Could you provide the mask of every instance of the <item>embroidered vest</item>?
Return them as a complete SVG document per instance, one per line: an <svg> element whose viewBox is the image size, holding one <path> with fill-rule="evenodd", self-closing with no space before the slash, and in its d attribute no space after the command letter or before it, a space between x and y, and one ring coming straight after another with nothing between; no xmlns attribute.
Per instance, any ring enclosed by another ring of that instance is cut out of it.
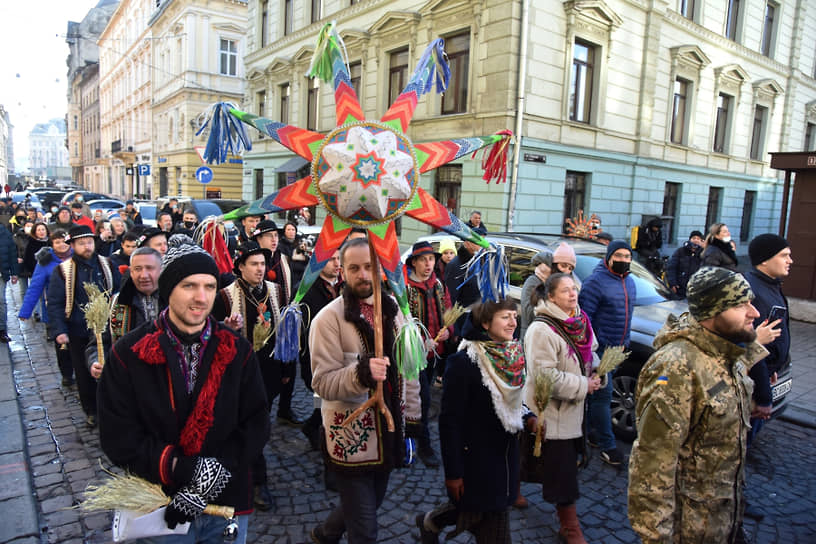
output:
<svg viewBox="0 0 816 544"><path fill-rule="evenodd" d="M73 309L75 291L76 275L76 264L72 257L62 262L59 266L62 275L65 281L65 314L66 320L70 319ZM105 282L105 290L109 292L113 292L113 278L109 262L106 258L96 255L101 268Z"/></svg>
<svg viewBox="0 0 816 544"><path fill-rule="evenodd" d="M248 327L246 309L246 298L244 293L236 280L224 289L228 297L230 308L229 315L239 314L244 318L241 333L243 336L251 341L252 337L247 333ZM272 317L273 327L277 325L280 317L279 288L274 282L264 281L267 289L267 293L265 303Z"/></svg>

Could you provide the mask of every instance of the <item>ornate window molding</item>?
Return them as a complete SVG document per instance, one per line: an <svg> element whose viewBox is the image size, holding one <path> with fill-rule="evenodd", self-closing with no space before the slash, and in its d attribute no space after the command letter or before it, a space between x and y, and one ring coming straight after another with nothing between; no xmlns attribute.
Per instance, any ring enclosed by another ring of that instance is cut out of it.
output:
<svg viewBox="0 0 816 544"><path fill-rule="evenodd" d="M680 78L689 84L686 93L685 134L682 145L690 146L694 139L696 105L702 70L712 62L698 45L682 45L670 49L671 61L671 70L668 88L669 88L666 124L666 142L672 142L673 109L675 82Z"/></svg>

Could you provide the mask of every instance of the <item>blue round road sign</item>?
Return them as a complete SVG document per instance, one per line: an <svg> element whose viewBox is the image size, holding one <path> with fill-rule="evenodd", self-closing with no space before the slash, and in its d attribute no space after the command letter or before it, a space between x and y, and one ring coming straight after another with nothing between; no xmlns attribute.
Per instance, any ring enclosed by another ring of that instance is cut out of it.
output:
<svg viewBox="0 0 816 544"><path fill-rule="evenodd" d="M213 172L210 167L205 166L201 166L196 170L195 175L196 179L201 183L206 184L213 180Z"/></svg>

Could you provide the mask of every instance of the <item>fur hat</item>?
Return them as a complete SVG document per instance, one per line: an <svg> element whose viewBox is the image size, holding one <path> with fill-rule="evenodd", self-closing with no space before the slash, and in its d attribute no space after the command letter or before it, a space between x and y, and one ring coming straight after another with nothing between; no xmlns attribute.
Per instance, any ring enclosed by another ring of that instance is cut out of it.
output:
<svg viewBox="0 0 816 544"><path fill-rule="evenodd" d="M692 275L687 285L687 295L690 313L698 321L703 321L719 314L728 309L752 300L754 295L748 282L741 274L719 267L704 266Z"/></svg>
<svg viewBox="0 0 816 544"><path fill-rule="evenodd" d="M576 265L576 257L574 249L566 242L561 242L552 254L552 263L563 263L572 265L574 269Z"/></svg>
<svg viewBox="0 0 816 544"><path fill-rule="evenodd" d="M790 246L785 238L771 233L765 233L757 236L750 241L748 251L752 266L760 264L775 256L777 253Z"/></svg>
<svg viewBox="0 0 816 544"><path fill-rule="evenodd" d="M168 244L168 249L162 260L162 264L159 279L159 293L162 300L169 301L170 295L177 284L186 277L196 274L210 274L218 281L220 275L218 268L212 256L199 246L188 236L181 234L177 234L170 237Z"/></svg>

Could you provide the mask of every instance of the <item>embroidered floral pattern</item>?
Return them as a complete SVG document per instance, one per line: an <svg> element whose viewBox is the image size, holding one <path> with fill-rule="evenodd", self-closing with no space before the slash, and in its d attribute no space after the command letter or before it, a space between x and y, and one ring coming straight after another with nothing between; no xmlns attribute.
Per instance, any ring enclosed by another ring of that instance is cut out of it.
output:
<svg viewBox="0 0 816 544"><path fill-rule="evenodd" d="M355 419L349 426L344 428L342 424L346 417L351 414L351 409L341 413L335 412L333 418L333 423L328 430L328 437L333 442L332 457L345 461L349 461L349 458L359 452L363 452L367 451L367 442L371 434L375 432L375 427L373 417L369 408L363 416Z"/></svg>

